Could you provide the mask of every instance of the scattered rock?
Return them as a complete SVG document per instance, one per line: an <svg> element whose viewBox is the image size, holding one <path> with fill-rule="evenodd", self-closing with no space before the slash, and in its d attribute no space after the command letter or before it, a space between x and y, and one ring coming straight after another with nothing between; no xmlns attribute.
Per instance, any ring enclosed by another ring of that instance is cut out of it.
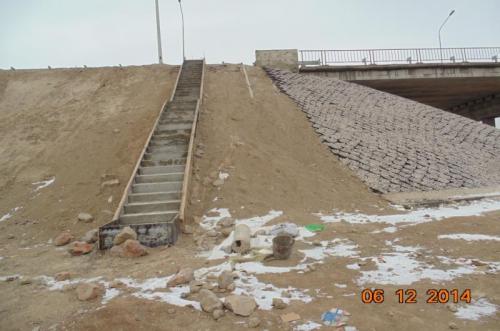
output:
<svg viewBox="0 0 500 331"><path fill-rule="evenodd" d="M249 317L248 326L250 328L257 328L260 324L261 322L259 318L257 317L251 317L250 319Z"/></svg>
<svg viewBox="0 0 500 331"><path fill-rule="evenodd" d="M60 234L54 239L54 245L57 246L62 246L66 245L74 239L73 235L68 231L65 231Z"/></svg>
<svg viewBox="0 0 500 331"><path fill-rule="evenodd" d="M97 242L98 240L98 229L93 229L89 231L81 238L81 241L91 244Z"/></svg>
<svg viewBox="0 0 500 331"><path fill-rule="evenodd" d="M123 253L123 248L120 246L113 246L110 250L110 254L113 256L117 256L122 257Z"/></svg>
<svg viewBox="0 0 500 331"><path fill-rule="evenodd" d="M190 293L197 293L202 289L203 283L200 281L192 280L189 285L190 287Z"/></svg>
<svg viewBox="0 0 500 331"><path fill-rule="evenodd" d="M93 221L94 219L94 218L91 214L81 212L78 216L78 220L82 222L89 223Z"/></svg>
<svg viewBox="0 0 500 331"><path fill-rule="evenodd" d="M7 239L15 239L15 236L13 234L9 234L7 237Z"/></svg>
<svg viewBox="0 0 500 331"><path fill-rule="evenodd" d="M170 314L175 314L176 312L177 311L173 308L170 308L166 311Z"/></svg>
<svg viewBox="0 0 500 331"><path fill-rule="evenodd" d="M217 320L223 317L224 315L224 311L221 309L215 309L212 313L213 318L216 320Z"/></svg>
<svg viewBox="0 0 500 331"><path fill-rule="evenodd" d="M87 301L95 299L99 297L103 294L104 290L101 285L93 283L82 283L77 286L76 290L77 296L80 301Z"/></svg>
<svg viewBox="0 0 500 331"><path fill-rule="evenodd" d="M224 271L219 275L218 280L218 284L219 288L223 289L227 289L229 285L231 285L233 282L233 275L231 271Z"/></svg>
<svg viewBox="0 0 500 331"><path fill-rule="evenodd" d="M114 238L113 243L115 245L120 245L129 239L136 240L137 238L137 234L131 227L127 226L122 229Z"/></svg>
<svg viewBox="0 0 500 331"><path fill-rule="evenodd" d="M222 228L220 233L225 237L228 237L234 229L233 227L225 227L227 228Z"/></svg>
<svg viewBox="0 0 500 331"><path fill-rule="evenodd" d="M219 225L222 227L230 227L234 225L235 224L235 220L231 217L224 217L216 224Z"/></svg>
<svg viewBox="0 0 500 331"><path fill-rule="evenodd" d="M292 312L290 313L284 314L280 316L282 321L285 323L291 322L293 321L300 320L301 316L296 313Z"/></svg>
<svg viewBox="0 0 500 331"><path fill-rule="evenodd" d="M191 268L184 268L180 270L179 271L179 272L170 279L167 284L168 287L172 287L191 282L194 278L194 270Z"/></svg>
<svg viewBox="0 0 500 331"><path fill-rule="evenodd" d="M5 282L13 282L15 280L19 279L19 276L17 275L11 275L13 276L8 276L5 278Z"/></svg>
<svg viewBox="0 0 500 331"><path fill-rule="evenodd" d="M210 230L206 232L206 235L209 237L217 237L218 234L217 231L214 230Z"/></svg>
<svg viewBox="0 0 500 331"><path fill-rule="evenodd" d="M110 282L109 287L112 288L122 288L126 287L126 284L119 280L112 280L114 281Z"/></svg>
<svg viewBox="0 0 500 331"><path fill-rule="evenodd" d="M455 329L453 330L459 329L458 325L456 323L452 322L451 321L448 325L450 329Z"/></svg>
<svg viewBox="0 0 500 331"><path fill-rule="evenodd" d="M446 307L449 311L453 312L457 312L458 310L458 309L457 305L452 303L448 303L447 305L446 303Z"/></svg>
<svg viewBox="0 0 500 331"><path fill-rule="evenodd" d="M107 180L103 182L102 181L101 187L103 188L117 186L121 183L120 182L118 179L114 179L110 180Z"/></svg>
<svg viewBox="0 0 500 331"><path fill-rule="evenodd" d="M56 274L54 278L57 281L63 281L67 280L71 278L71 276L70 272L60 272Z"/></svg>
<svg viewBox="0 0 500 331"><path fill-rule="evenodd" d="M200 302L201 307L203 311L210 313L217 309L222 309L223 305L222 301L212 292L211 291L206 289L202 289L199 294Z"/></svg>
<svg viewBox="0 0 500 331"><path fill-rule="evenodd" d="M286 290L282 292L281 295L286 298L291 298L291 293L288 291Z"/></svg>
<svg viewBox="0 0 500 331"><path fill-rule="evenodd" d="M70 254L74 256L78 256L90 253L93 249L94 245L86 243L87 242L80 242L78 241L73 243L69 250Z"/></svg>
<svg viewBox="0 0 500 331"><path fill-rule="evenodd" d="M193 234L194 232L193 226L186 224L182 227L182 233L187 234Z"/></svg>
<svg viewBox="0 0 500 331"><path fill-rule="evenodd" d="M33 283L33 280L30 278L22 278L19 283L21 285L28 285Z"/></svg>
<svg viewBox="0 0 500 331"><path fill-rule="evenodd" d="M122 252L120 256L125 257L138 257L143 256L148 254L146 247L140 244L140 242L136 240L128 239L121 245L119 246L122 248Z"/></svg>
<svg viewBox="0 0 500 331"><path fill-rule="evenodd" d="M110 196L107 201L108 203L112 203L113 201L113 196Z"/></svg>
<svg viewBox="0 0 500 331"><path fill-rule="evenodd" d="M212 182L212 185L216 187L222 186L224 184L224 180L220 178L216 179L216 180Z"/></svg>
<svg viewBox="0 0 500 331"><path fill-rule="evenodd" d="M488 264L482 261L476 259L472 259L471 261L472 265L477 266L487 266Z"/></svg>
<svg viewBox="0 0 500 331"><path fill-rule="evenodd" d="M248 296L238 295L230 295L225 298L224 304L226 308L230 310L237 315L244 316L250 316L253 312L256 309L257 305L254 298Z"/></svg>
<svg viewBox="0 0 500 331"><path fill-rule="evenodd" d="M230 284L229 284L226 289L231 292L235 290L236 286L234 282Z"/></svg>
<svg viewBox="0 0 500 331"><path fill-rule="evenodd" d="M322 246L322 244L320 240L314 240L313 243L314 246Z"/></svg>
<svg viewBox="0 0 500 331"><path fill-rule="evenodd" d="M288 306L282 299L278 298L273 298L272 302L272 306L277 309L284 309Z"/></svg>

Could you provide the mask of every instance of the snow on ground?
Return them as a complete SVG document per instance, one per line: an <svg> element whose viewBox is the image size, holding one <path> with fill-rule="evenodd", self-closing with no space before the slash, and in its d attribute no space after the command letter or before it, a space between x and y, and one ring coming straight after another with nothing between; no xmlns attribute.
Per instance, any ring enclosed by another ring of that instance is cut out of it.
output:
<svg viewBox="0 0 500 331"><path fill-rule="evenodd" d="M458 309L455 313L456 318L471 320L477 320L483 317L490 316L494 315L498 309L498 306L494 304L489 302L486 298L479 298L478 300L474 300L469 304L462 306L458 307Z"/></svg>
<svg viewBox="0 0 500 331"><path fill-rule="evenodd" d="M359 257L359 252L355 249L359 246L347 239L339 238L335 239L330 241L321 241L321 245L310 249L306 249L300 250L305 256L302 262L309 258L317 261L323 260L329 256L348 257L353 257L351 258Z"/></svg>
<svg viewBox="0 0 500 331"><path fill-rule="evenodd" d="M308 322L301 324L298 325L294 327L294 331L310 331L319 329L323 326L320 324L312 321L308 321Z"/></svg>
<svg viewBox="0 0 500 331"><path fill-rule="evenodd" d="M83 278L67 279L69 280L59 281L55 280L55 278L48 276L43 275L34 278L39 280L51 291L59 291L63 290L67 286L72 285L76 285L80 283L89 283L96 282L103 285L105 289L105 292L102 298L101 302L103 305L107 303L112 299L119 295L121 291L109 287L109 282L102 280L103 277Z"/></svg>
<svg viewBox="0 0 500 331"><path fill-rule="evenodd" d="M421 208L403 214L387 215L370 215L358 213L346 213L340 212L330 215L316 214L323 221L327 223L332 223L344 221L353 224L384 223L394 226L401 224L406 225L414 225L433 221L434 220L441 220L454 217L479 216L485 213L493 211L500 210L500 200L480 200L465 204L458 204L435 208ZM394 228L387 228L389 232L394 232Z"/></svg>
<svg viewBox="0 0 500 331"><path fill-rule="evenodd" d="M16 212L23 207L15 207L6 214L1 217L0 218L0 222L6 221L7 220L11 218L15 212Z"/></svg>
<svg viewBox="0 0 500 331"><path fill-rule="evenodd" d="M51 185L55 182L55 177L52 177L51 179L43 181L35 182L31 184L35 186L36 186L33 191L34 192L36 192Z"/></svg>
<svg viewBox="0 0 500 331"><path fill-rule="evenodd" d="M438 239L449 239L456 240L475 241L479 241L483 240L490 241L500 241L500 237L499 236L495 236L480 234L449 234L447 235L440 235L439 234Z"/></svg>

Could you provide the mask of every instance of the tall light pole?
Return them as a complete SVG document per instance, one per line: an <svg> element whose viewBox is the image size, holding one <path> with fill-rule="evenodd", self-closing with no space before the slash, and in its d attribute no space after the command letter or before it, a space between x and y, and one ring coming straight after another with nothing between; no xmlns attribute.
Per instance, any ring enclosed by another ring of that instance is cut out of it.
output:
<svg viewBox="0 0 500 331"><path fill-rule="evenodd" d="M183 56L183 60L185 60L185 41L184 32L184 18L182 5L181 0L178 0L180 8L182 23L182 44Z"/></svg>
<svg viewBox="0 0 500 331"><path fill-rule="evenodd" d="M159 7L158 0L155 0L156 10L156 16L157 30L157 34L158 52L159 64L163 64L163 60L161 42L160 22L159 11Z"/></svg>
<svg viewBox="0 0 500 331"><path fill-rule="evenodd" d="M440 57L441 63L443 63L442 46L441 35L441 31L447 22L450 18L455 12L453 9L444 21L439 30L438 35L439 39Z"/></svg>

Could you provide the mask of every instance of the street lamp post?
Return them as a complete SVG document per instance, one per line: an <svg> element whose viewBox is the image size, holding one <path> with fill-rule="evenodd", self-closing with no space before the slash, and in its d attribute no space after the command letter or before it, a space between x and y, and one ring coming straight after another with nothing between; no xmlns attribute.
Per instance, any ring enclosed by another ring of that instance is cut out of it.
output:
<svg viewBox="0 0 500 331"><path fill-rule="evenodd" d="M450 18L455 12L453 9L444 21L439 30L438 35L439 41L440 55L441 63L443 63L442 46L441 35L441 31L447 22Z"/></svg>
<svg viewBox="0 0 500 331"><path fill-rule="evenodd" d="M155 0L156 12L157 33L157 37L158 51L159 64L163 64L162 50L161 43L160 21L159 12L159 7L158 0Z"/></svg>
<svg viewBox="0 0 500 331"><path fill-rule="evenodd" d="M181 0L178 0L180 8L181 17L182 23L182 44L183 56L183 60L185 60L185 40L184 23L184 18L182 5Z"/></svg>

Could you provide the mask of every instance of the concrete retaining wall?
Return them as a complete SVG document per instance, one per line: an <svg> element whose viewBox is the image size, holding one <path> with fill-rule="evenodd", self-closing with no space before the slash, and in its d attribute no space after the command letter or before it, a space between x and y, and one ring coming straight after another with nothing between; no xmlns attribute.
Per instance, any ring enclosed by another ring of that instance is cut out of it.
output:
<svg viewBox="0 0 500 331"><path fill-rule="evenodd" d="M298 49L284 49L282 50L256 50L256 60L255 64L258 66L272 68L290 70L288 71L298 72Z"/></svg>

